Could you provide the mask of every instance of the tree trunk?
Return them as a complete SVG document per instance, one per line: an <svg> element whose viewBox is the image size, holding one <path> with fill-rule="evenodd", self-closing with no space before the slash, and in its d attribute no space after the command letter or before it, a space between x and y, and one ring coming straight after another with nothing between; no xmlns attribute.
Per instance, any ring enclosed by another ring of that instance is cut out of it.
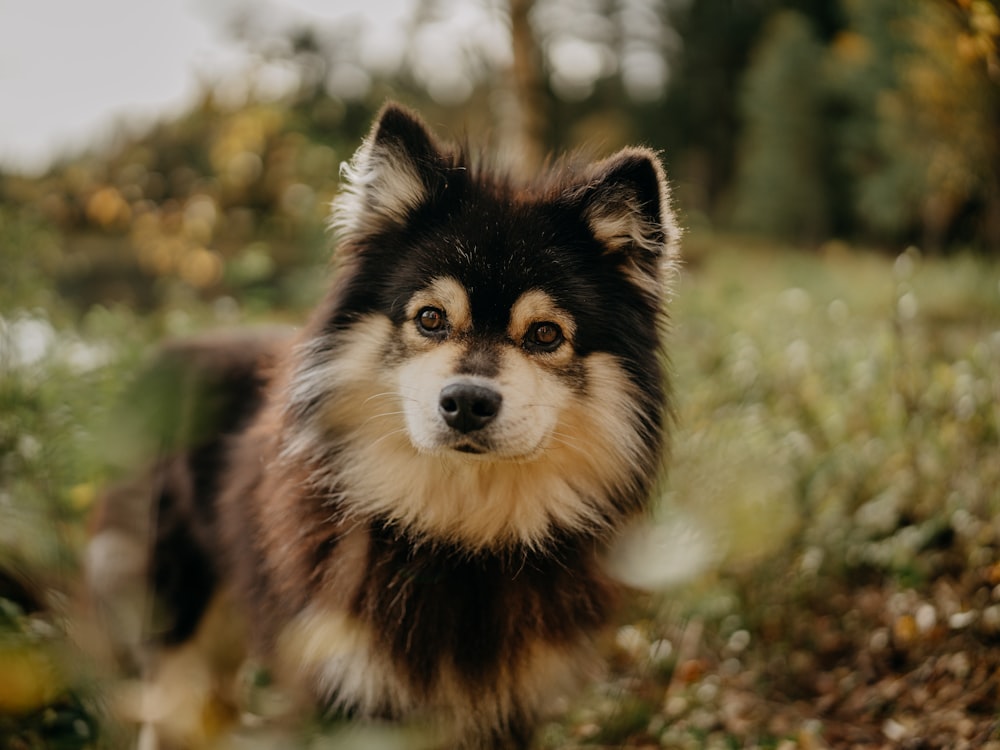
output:
<svg viewBox="0 0 1000 750"><path fill-rule="evenodd" d="M545 100L541 56L528 18L534 0L510 0L510 13L513 62L509 73L510 83L508 87L509 95L504 105L505 137L505 147L511 158L511 167L524 175L528 175L539 169L544 158Z"/></svg>

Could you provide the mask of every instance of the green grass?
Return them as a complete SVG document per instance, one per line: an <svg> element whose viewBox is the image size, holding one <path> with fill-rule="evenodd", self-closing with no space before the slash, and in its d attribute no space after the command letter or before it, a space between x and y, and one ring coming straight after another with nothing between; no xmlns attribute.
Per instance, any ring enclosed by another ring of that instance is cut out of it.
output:
<svg viewBox="0 0 1000 750"><path fill-rule="evenodd" d="M670 489L664 505L698 515L728 544L728 556L738 564L793 548L829 553L848 565L862 562L889 569L912 562L913 546L960 509L987 520L996 515L1000 494L1000 268L977 258L923 259L911 252L895 260L835 249L819 255L744 248L721 242L699 254L699 264L686 275L675 309L675 334L672 345L680 417Z"/></svg>
<svg viewBox="0 0 1000 750"><path fill-rule="evenodd" d="M702 233L688 238L689 259L674 300L671 354L678 419L671 470L656 516L660 535L647 539L650 554L622 562L624 577L651 583L655 592L639 598L630 618L643 646L633 653L619 644L612 681L542 733L544 747L605 746L656 740L672 747L777 747L785 733L757 728L742 737L697 720L700 704L714 711L705 680L677 677L686 666L678 655L688 623L699 623L701 648L724 655L738 632L753 632L751 652L779 609L809 621L812 592L837 591L861 580L925 592L958 560L975 567L994 563L1000 506L1000 265L978 257L922 258L912 251L894 259L834 244L813 253ZM7 217L0 224L0 242L19 266L0 305L0 563L36 589L58 591L55 616L6 605L0 624L0 646L25 654L41 653L45 685L27 705L0 704L0 747L41 747L48 738L64 747L93 746L100 691L63 635L74 626L68 596L75 588L85 520L94 492L123 459L107 453L106 411L139 362L145 345L159 337L219 323L285 313L261 309L260 299L212 304L181 294L169 305L142 316L125 307L95 305L76 312L47 285L51 250L34 259L29 248L53 241L45 230ZM644 657L641 650L663 637L676 649L667 662Z"/></svg>

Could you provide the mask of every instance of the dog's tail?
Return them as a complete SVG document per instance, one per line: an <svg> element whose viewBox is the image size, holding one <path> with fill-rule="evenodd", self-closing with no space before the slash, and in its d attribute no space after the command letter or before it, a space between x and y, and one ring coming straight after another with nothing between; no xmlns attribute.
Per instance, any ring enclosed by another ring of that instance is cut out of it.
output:
<svg viewBox="0 0 1000 750"><path fill-rule="evenodd" d="M214 591L218 572L213 539L216 495L231 436L238 432L260 407L270 371L281 358L290 340L289 331L269 329L261 331L209 334L164 344L128 389L108 437L107 446L121 464L132 464L132 474L103 491L96 504L85 562L86 581L94 611L114 655L126 665L140 671L143 651L150 643L181 644L194 633Z"/></svg>

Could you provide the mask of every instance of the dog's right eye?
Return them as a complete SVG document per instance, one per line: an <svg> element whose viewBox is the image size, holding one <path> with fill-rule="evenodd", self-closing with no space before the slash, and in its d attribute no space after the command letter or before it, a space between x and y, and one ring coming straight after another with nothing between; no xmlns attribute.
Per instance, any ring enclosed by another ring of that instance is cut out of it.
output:
<svg viewBox="0 0 1000 750"><path fill-rule="evenodd" d="M416 317L416 322L420 331L427 334L440 334L445 330L446 324L446 316L443 310L432 307L425 307L420 310Z"/></svg>

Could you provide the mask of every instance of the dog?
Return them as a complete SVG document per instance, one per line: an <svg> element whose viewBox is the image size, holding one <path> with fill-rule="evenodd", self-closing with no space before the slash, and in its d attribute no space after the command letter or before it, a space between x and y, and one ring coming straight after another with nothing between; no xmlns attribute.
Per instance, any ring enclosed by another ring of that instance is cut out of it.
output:
<svg viewBox="0 0 1000 750"><path fill-rule="evenodd" d="M210 744L212 717L228 715L230 685L247 653L322 710L373 721L418 721L434 727L442 747L482 750L526 747L548 701L584 678L594 661L594 637L610 618L620 587L603 569L606 552L624 526L642 516L663 473L671 418L665 343L667 305L678 262L678 234L662 165L653 150L629 147L597 163L559 162L532 180L516 180L462 147L440 141L416 114L392 102L384 107L343 175L331 222L338 241L330 288L303 328L293 333L212 334L167 346L157 372L184 384L162 408L174 419L160 458L145 474L109 490L101 503L86 561L90 586L121 653L133 659L147 684L138 708L148 736L164 747Z"/></svg>

